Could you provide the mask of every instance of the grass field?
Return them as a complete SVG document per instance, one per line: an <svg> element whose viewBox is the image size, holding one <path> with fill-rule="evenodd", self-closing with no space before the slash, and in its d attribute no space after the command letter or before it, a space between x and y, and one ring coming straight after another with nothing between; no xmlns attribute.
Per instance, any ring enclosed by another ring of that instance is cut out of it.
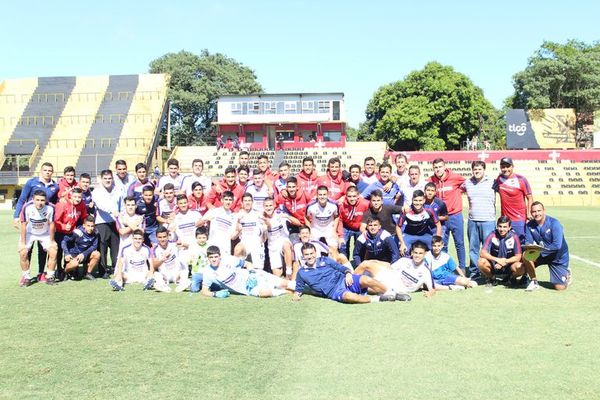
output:
<svg viewBox="0 0 600 400"><path fill-rule="evenodd" d="M514 399L599 399L600 395L600 316L599 266L572 259L574 286L562 294L546 288L534 293L497 286L490 291L482 287L460 292L442 292L429 300L416 293L411 303L385 303L351 306L306 296L300 303L292 303L290 298L260 299L236 296L221 300L187 294L143 292L140 287L129 287L126 292L113 293L105 280L62 283L55 287L37 284L25 289L18 286L17 232L11 225L8 211L0 213L0 398L13 399L111 398L298 399ZM599 264L600 208L564 208L547 210L564 223L571 254ZM543 266L538 274L541 280L548 280L548 270Z"/></svg>

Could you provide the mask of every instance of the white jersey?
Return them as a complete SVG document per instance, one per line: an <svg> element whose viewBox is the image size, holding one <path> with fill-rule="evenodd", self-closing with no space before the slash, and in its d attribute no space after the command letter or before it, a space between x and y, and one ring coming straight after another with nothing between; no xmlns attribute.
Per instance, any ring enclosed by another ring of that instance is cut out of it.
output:
<svg viewBox="0 0 600 400"><path fill-rule="evenodd" d="M161 216L163 218L168 219L171 214L175 211L176 205L176 201L174 197L170 203L167 199L163 198L162 197L157 204L157 216Z"/></svg>
<svg viewBox="0 0 600 400"><path fill-rule="evenodd" d="M338 206L333 202L328 200L324 207L315 201L307 206L306 211L307 219L310 215L311 225L311 229L314 238L318 235L327 237L331 235L334 230L334 221L338 216Z"/></svg>
<svg viewBox="0 0 600 400"><path fill-rule="evenodd" d="M140 274L148 272L148 264L152 257L152 250L147 246L143 244L141 246L137 251L132 244L124 247L120 252L119 259L122 259L123 265L123 271L127 273Z"/></svg>
<svg viewBox="0 0 600 400"><path fill-rule="evenodd" d="M261 220L261 214L253 210L248 212L241 210L243 211L238 212L238 220L242 227L241 231L240 240L244 243L248 243L248 242L256 244L263 243L262 236L266 229L265 225Z"/></svg>
<svg viewBox="0 0 600 400"><path fill-rule="evenodd" d="M121 213L116 219L116 224L117 230L119 230L126 227L135 226L143 231L145 229L144 216L139 214L135 214L131 216L125 213ZM122 235L120 234L119 248L121 249L127 245L132 244L132 232Z"/></svg>
<svg viewBox="0 0 600 400"><path fill-rule="evenodd" d="M215 245L220 247L222 254L231 254L231 236L235 229L237 221L237 215L230 210L225 210L222 206L208 210L207 212L203 217L204 220L210 220L209 239L208 241L210 245Z"/></svg>
<svg viewBox="0 0 600 400"><path fill-rule="evenodd" d="M230 255L223 255L219 266L215 268L210 265L203 269L202 285L209 287L213 284L221 284L233 289L245 290L248 270L243 269L244 264L244 260ZM239 270L245 272L242 272L238 275Z"/></svg>
<svg viewBox="0 0 600 400"><path fill-rule="evenodd" d="M196 222L200 220L201 216L199 212L191 210L188 210L185 214L180 212L176 214L173 221L171 225L175 227L175 233L178 240L185 244L189 245L196 242L195 241Z"/></svg>
<svg viewBox="0 0 600 400"><path fill-rule="evenodd" d="M181 186L181 190L185 191L186 196L191 196L192 192L192 186L195 182L199 182L202 185L204 194L208 194L211 189L212 185L212 181L210 177L204 176L198 176L191 174L192 175L185 176L182 180Z"/></svg>
<svg viewBox="0 0 600 400"><path fill-rule="evenodd" d="M178 258L178 248L174 242L168 242L167 246L168 247L164 248L158 244L153 248L154 256L157 259L161 259L164 257L166 258L164 262L159 266L158 271L165 275L170 276L177 274L181 270L183 269L181 264Z"/></svg>
<svg viewBox="0 0 600 400"><path fill-rule="evenodd" d="M50 225L54 220L54 206L51 204L45 204L42 208L38 210L32 201L25 204L22 210L20 219L22 223L26 223L26 233L30 235L43 236L48 236Z"/></svg>
<svg viewBox="0 0 600 400"><path fill-rule="evenodd" d="M270 220L270 228L267 229L267 237L269 245L273 244L282 240L283 239L289 239L289 233L287 227L287 218L285 217L285 213L278 209L276 209L270 218L266 216L264 217Z"/></svg>
<svg viewBox="0 0 600 400"><path fill-rule="evenodd" d="M162 192L164 188L164 187L167 183L171 183L174 185L174 189L176 192L181 190L183 178L185 178L180 174L179 174L174 178L168 174L163 176L159 179L158 185L158 189Z"/></svg>
<svg viewBox="0 0 600 400"><path fill-rule="evenodd" d="M411 258L402 258L391 265L390 269L385 269L379 272L374 278L393 290L398 293L409 293L417 291L426 285L428 289L433 289L433 279L430 270L425 261L416 267Z"/></svg>
<svg viewBox="0 0 600 400"><path fill-rule="evenodd" d="M399 175L396 169L396 171L392 173L392 177L394 177L397 179L395 183L400 189L403 185L407 185L409 182L408 169L406 169L403 175Z"/></svg>
<svg viewBox="0 0 600 400"><path fill-rule="evenodd" d="M269 190L266 184L263 184L261 188L257 188L253 183L247 187L245 192L251 194L253 198L253 210L257 211L262 213L264 209L263 205L264 201L269 195Z"/></svg>
<svg viewBox="0 0 600 400"><path fill-rule="evenodd" d="M400 186L400 191L403 196L403 206L409 206L412 204L412 200L413 192L417 190L422 190L423 192L426 183L423 181L419 181L414 187L408 180L404 185Z"/></svg>

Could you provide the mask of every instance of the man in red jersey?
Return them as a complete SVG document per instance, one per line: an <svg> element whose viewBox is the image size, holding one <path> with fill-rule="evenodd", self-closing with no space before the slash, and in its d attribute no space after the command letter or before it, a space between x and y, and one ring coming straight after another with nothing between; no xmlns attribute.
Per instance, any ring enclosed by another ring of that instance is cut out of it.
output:
<svg viewBox="0 0 600 400"><path fill-rule="evenodd" d="M318 175L314 168L314 161L312 157L305 157L302 161L302 170L297 176L297 183L299 191L302 192L309 202L315 199L318 185Z"/></svg>
<svg viewBox="0 0 600 400"><path fill-rule="evenodd" d="M370 202L360 197L356 186L351 186L346 189L344 202L338 203L339 217L337 230L338 234L338 237L343 237L343 242L340 247L340 252L346 255L347 258L350 258L349 249L350 251L350 242L353 237L355 242L361 233L360 228L364 213L369 209Z"/></svg>
<svg viewBox="0 0 600 400"><path fill-rule="evenodd" d="M441 158L436 158L433 162L434 175L429 178L430 182L434 183L436 187L437 197L445 203L448 211L448 218L443 238L444 242L444 251L447 251L450 233L452 233L456 249L459 266L464 272L466 268L466 258L464 242L464 221L462 213L462 192L460 188L466 178L445 167L445 161Z"/></svg>
<svg viewBox="0 0 600 400"><path fill-rule="evenodd" d="M298 180L294 177L289 177L286 183L286 188L281 191L276 200L277 206L282 206L282 210L289 215L288 224L288 229L292 242L296 241L301 226L305 225L305 219L306 209L308 202L304 194L298 187Z"/></svg>
<svg viewBox="0 0 600 400"><path fill-rule="evenodd" d="M65 236L71 235L76 227L88 216L87 208L82 201L82 189L78 187L73 187L70 191L68 196L66 196L64 201L59 201L55 207L55 242L61 243ZM62 262L63 252L61 246L58 244L57 255L57 278L62 280L64 271Z"/></svg>
<svg viewBox="0 0 600 400"><path fill-rule="evenodd" d="M506 216L512 221L512 228L519 236L521 243L524 243L525 237L525 225L528 220L532 220L530 210L533 199L531 188L525 177L514 173L514 164L512 158L505 157L500 160L500 165L501 173L496 179L493 186L494 190L500 195L501 207L501 214Z"/></svg>
<svg viewBox="0 0 600 400"><path fill-rule="evenodd" d="M241 199L245 191L245 187L237 182L236 177L236 170L234 166L230 166L225 169L224 178L219 181L208 195L207 207L211 209L222 205L221 200L222 194L226 191L231 191L234 196L233 202L231 206L231 211L237 212L241 207Z"/></svg>
<svg viewBox="0 0 600 400"><path fill-rule="evenodd" d="M328 160L327 173L318 179L317 187L320 186L325 186L328 188L329 200L336 201L344 195L346 188L349 184L343 180L343 175L341 171L341 162L339 158L335 157Z"/></svg>

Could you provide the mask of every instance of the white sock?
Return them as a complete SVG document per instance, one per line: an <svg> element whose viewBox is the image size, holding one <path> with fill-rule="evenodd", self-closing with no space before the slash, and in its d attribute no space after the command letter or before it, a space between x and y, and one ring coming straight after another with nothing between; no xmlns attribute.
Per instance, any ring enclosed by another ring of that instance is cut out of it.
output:
<svg viewBox="0 0 600 400"><path fill-rule="evenodd" d="M30 270L25 270L27 271L22 271L22 276L28 279L32 278L30 276Z"/></svg>
<svg viewBox="0 0 600 400"><path fill-rule="evenodd" d="M54 277L55 272L54 270L52 271L47 271L46 276L49 277Z"/></svg>
<svg viewBox="0 0 600 400"><path fill-rule="evenodd" d="M295 290L296 286L296 281L289 280L291 281L288 281L287 285L287 289L291 290Z"/></svg>
<svg viewBox="0 0 600 400"><path fill-rule="evenodd" d="M373 303L381 301L380 300L380 296L378 295L371 295L367 296L369 297L371 302Z"/></svg>
<svg viewBox="0 0 600 400"><path fill-rule="evenodd" d="M273 297L281 296L282 295L287 293L288 292L284 289L274 288L273 290L272 288L272 293Z"/></svg>
<svg viewBox="0 0 600 400"><path fill-rule="evenodd" d="M291 276L292 274L292 267L286 266L285 271L286 276Z"/></svg>

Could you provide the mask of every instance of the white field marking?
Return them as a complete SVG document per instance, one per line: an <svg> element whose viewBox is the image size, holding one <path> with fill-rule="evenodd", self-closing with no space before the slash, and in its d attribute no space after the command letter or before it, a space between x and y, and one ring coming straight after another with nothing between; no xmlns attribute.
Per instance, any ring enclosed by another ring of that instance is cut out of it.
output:
<svg viewBox="0 0 600 400"><path fill-rule="evenodd" d="M583 258L572 254L571 253L570 258L580 261L598 268L600 268L600 263L597 263Z"/></svg>

